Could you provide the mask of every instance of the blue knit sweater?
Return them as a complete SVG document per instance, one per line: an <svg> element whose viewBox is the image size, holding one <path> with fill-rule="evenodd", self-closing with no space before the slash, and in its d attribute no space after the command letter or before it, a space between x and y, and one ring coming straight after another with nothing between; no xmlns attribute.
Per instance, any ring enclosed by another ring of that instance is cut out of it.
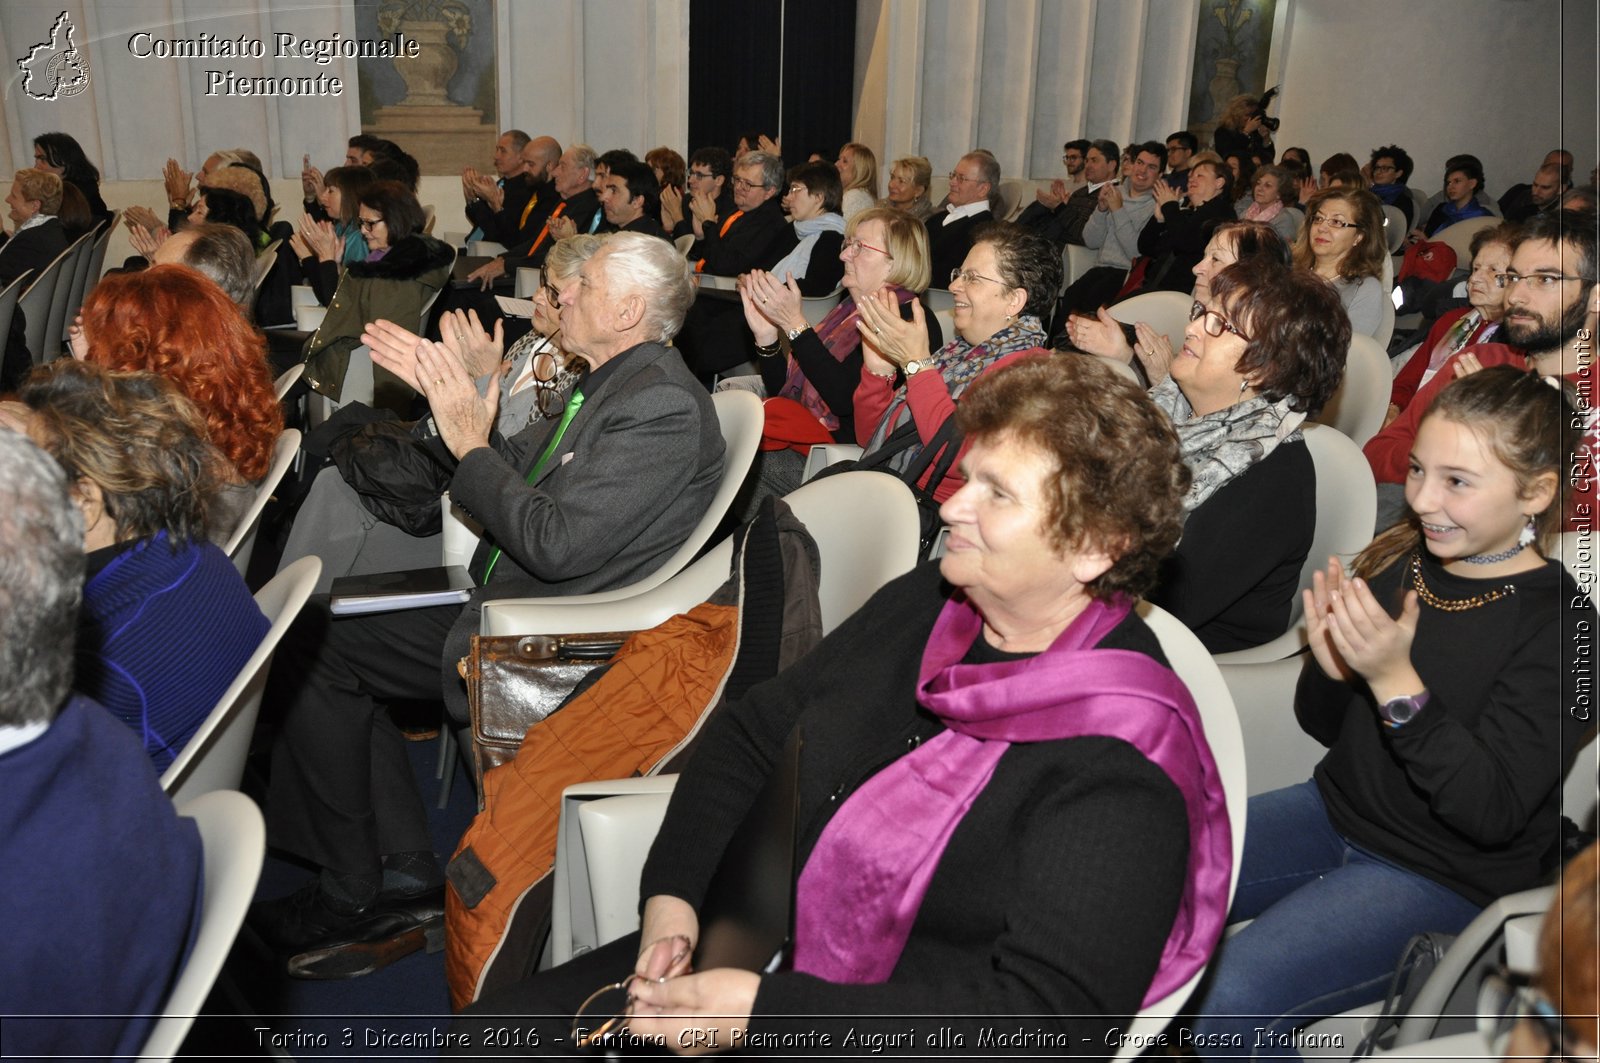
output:
<svg viewBox="0 0 1600 1063"><path fill-rule="evenodd" d="M139 735L158 772L164 770L198 728L270 628L229 558L212 543L188 543L173 551L164 532L123 550L86 581L79 623L75 689L101 703Z"/></svg>
<svg viewBox="0 0 1600 1063"><path fill-rule="evenodd" d="M202 849L194 822L178 818L134 738L99 707L75 695L41 736L0 755L0 804L6 824L0 832L0 894L6 898L5 945L0 950L0 1014L5 1014L4 1051L19 1058L58 1057L126 1058L138 1053L195 938L202 887Z"/></svg>

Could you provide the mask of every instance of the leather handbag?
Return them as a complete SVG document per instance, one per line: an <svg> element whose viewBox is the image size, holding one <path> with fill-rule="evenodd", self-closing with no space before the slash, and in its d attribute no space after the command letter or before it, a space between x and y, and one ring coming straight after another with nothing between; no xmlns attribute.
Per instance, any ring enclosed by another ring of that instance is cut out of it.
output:
<svg viewBox="0 0 1600 1063"><path fill-rule="evenodd" d="M561 708L591 671L611 660L633 631L570 635L473 636L469 653L457 666L466 682L472 742L472 764L479 794L483 794L483 775L487 770L514 758L529 728Z"/></svg>

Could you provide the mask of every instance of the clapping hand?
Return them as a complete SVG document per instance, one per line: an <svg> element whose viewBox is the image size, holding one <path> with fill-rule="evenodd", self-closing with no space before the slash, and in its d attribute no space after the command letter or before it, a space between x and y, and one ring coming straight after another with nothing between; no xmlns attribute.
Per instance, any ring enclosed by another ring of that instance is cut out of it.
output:
<svg viewBox="0 0 1600 1063"><path fill-rule="evenodd" d="M1117 211L1123 206L1123 198L1118 183L1114 181L1109 181L1099 189L1098 198L1098 208L1107 211Z"/></svg>
<svg viewBox="0 0 1600 1063"><path fill-rule="evenodd" d="M83 327L83 319L81 313L76 315L73 322L66 330L66 338L70 354L75 360L82 361L87 359L89 348L89 343Z"/></svg>
<svg viewBox="0 0 1600 1063"><path fill-rule="evenodd" d="M1134 326L1136 338L1133 351L1143 367L1152 386L1166 378L1170 372L1170 367L1175 355L1171 342L1167 335L1157 331L1148 323L1136 322ZM1112 316L1102 307L1099 312L1104 320Z"/></svg>
<svg viewBox="0 0 1600 1063"><path fill-rule="evenodd" d="M1176 190L1164 179L1158 179L1152 189L1152 193L1158 205L1165 205L1177 202L1182 198L1182 194Z"/></svg>
<svg viewBox="0 0 1600 1063"><path fill-rule="evenodd" d="M1302 206L1319 191L1317 177L1308 175L1298 179L1296 184L1298 195L1298 201Z"/></svg>
<svg viewBox="0 0 1600 1063"><path fill-rule="evenodd" d="M1067 323L1068 339L1077 350L1096 356L1115 359L1130 365L1135 353L1132 347L1128 344L1120 323L1103 307L1093 316L1074 314L1069 317Z"/></svg>
<svg viewBox="0 0 1600 1063"><path fill-rule="evenodd" d="M778 140L774 140L763 134L758 136L757 145L758 150L775 155L781 155L781 136Z"/></svg>
<svg viewBox="0 0 1600 1063"><path fill-rule="evenodd" d="M778 330L792 331L806 326L799 287L791 275L786 275L785 283L780 283L774 274L762 270L753 270L739 281L738 288L747 321L758 345L768 348L777 342Z"/></svg>
<svg viewBox="0 0 1600 1063"><path fill-rule="evenodd" d="M135 226L140 226L152 233L161 228L163 222L153 211L146 207L135 205L125 209L123 216L124 221L131 233Z"/></svg>
<svg viewBox="0 0 1600 1063"><path fill-rule="evenodd" d="M148 260L152 259L157 250L170 234L169 230L162 226L157 228L152 231L139 224L131 224L129 232L130 243L136 252Z"/></svg>
<svg viewBox="0 0 1600 1063"><path fill-rule="evenodd" d="M163 178L169 206L187 209L190 199L191 183L193 179L193 174L183 169L175 159L170 158L166 161L163 171Z"/></svg>
<svg viewBox="0 0 1600 1063"><path fill-rule="evenodd" d="M499 369L504 351L504 324L502 319L496 318L492 337L483 327L475 310L448 310L440 316L441 342L476 380Z"/></svg>
<svg viewBox="0 0 1600 1063"><path fill-rule="evenodd" d="M337 262L343 257L344 239L338 235L332 223L327 221L318 221L309 215L303 215L295 238L291 242L297 254L307 258L302 249L322 261Z"/></svg>
<svg viewBox="0 0 1600 1063"><path fill-rule="evenodd" d="M1346 578L1337 558L1330 558L1327 573L1314 573L1313 589L1305 593L1305 609L1311 648L1320 666L1330 677L1348 681L1356 674L1366 681L1375 699L1380 703L1425 689L1409 659L1419 617L1418 594L1408 590L1398 618L1390 617L1361 578Z"/></svg>
<svg viewBox="0 0 1600 1063"><path fill-rule="evenodd" d="M901 319L899 302L892 290L884 288L858 303L860 314L856 326L871 349L864 357L875 355L891 369L903 367L907 362L928 358L929 342L925 316L919 299L911 299L912 320Z"/></svg>
<svg viewBox="0 0 1600 1063"><path fill-rule="evenodd" d="M667 185L662 188L660 197L661 207L661 220L664 228L670 233L673 228L684 219L683 192L675 186Z"/></svg>
<svg viewBox="0 0 1600 1063"><path fill-rule="evenodd" d="M499 374L490 375L486 394L480 398L474 380L467 368L445 346L424 339L416 345L414 354L419 390L427 399L434 422L445 445L458 460L474 449L487 446L499 399Z"/></svg>
<svg viewBox="0 0 1600 1063"><path fill-rule="evenodd" d="M1037 202L1049 209L1053 210L1061 204L1063 197L1061 190L1063 184L1060 180L1055 180L1047 187L1039 187L1036 191L1036 198Z"/></svg>
<svg viewBox="0 0 1600 1063"><path fill-rule="evenodd" d="M551 240L558 242L576 234L576 224L574 219L564 215L557 217L552 217L548 223Z"/></svg>

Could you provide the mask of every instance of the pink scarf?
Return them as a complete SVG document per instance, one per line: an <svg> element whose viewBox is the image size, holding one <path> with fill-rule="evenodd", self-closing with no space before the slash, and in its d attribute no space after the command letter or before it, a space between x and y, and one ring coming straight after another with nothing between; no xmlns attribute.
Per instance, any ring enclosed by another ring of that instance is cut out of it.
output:
<svg viewBox="0 0 1600 1063"><path fill-rule="evenodd" d="M1268 223L1278 216L1284 209L1283 201L1279 200L1265 207L1257 202L1252 202L1251 206L1246 210L1242 220Z"/></svg>
<svg viewBox="0 0 1600 1063"><path fill-rule="evenodd" d="M1175 674L1139 652L1093 648L1129 613L1129 600L1095 601L1043 653L1025 660L980 665L960 663L981 631L983 617L959 593L948 601L936 622L922 661L917 699L949 728L871 777L846 801L824 829L798 880L794 969L837 983L880 984L892 975L944 848L1011 742L1052 741L1084 736L1109 736L1130 743L1166 773L1183 795L1189 819L1190 847L1184 893L1145 1005L1164 997L1203 967L1224 927L1232 857L1230 828L1222 784L1191 695Z"/></svg>

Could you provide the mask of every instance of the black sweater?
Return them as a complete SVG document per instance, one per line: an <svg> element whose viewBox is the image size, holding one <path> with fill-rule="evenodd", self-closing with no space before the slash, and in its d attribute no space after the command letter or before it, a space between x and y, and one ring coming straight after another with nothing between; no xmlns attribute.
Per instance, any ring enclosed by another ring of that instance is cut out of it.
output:
<svg viewBox="0 0 1600 1063"><path fill-rule="evenodd" d="M864 1045L846 1042L846 1032L893 1034L916 1028L915 1050L933 1056L923 1039L940 1026L964 1037L964 1051L984 1050L983 1031L1039 1030L1070 1037L1073 1054L1108 1057L1107 1028L1126 1025L1152 979L1184 885L1188 823L1180 793L1162 771L1127 744L1104 737L1013 744L948 842L893 974L881 985L839 985L793 971L763 976L749 1029L755 1035L813 1030L829 1034L830 1043L807 1051L862 1054ZM801 661L713 718L678 785L643 872L642 896L676 895L698 908L715 865L795 725L805 728L800 782L796 870L802 869L824 827L850 793L878 771L943 728L913 700L920 659L947 590L931 563L889 584ZM1153 634L1132 614L1100 643L1163 658Z"/></svg>
<svg viewBox="0 0 1600 1063"><path fill-rule="evenodd" d="M1221 653L1256 646L1276 637L1288 628L1290 608L1313 537L1316 516L1315 469L1306 444L1291 441L1275 448L1269 455L1217 491L1189 515L1177 551L1162 567L1159 588L1149 599L1176 616L1199 637L1211 653Z"/></svg>
<svg viewBox="0 0 1600 1063"><path fill-rule="evenodd" d="M1509 579L1467 579L1449 574L1423 550L1424 581L1434 594L1447 599L1467 598L1510 583L1517 593L1473 609L1449 613L1424 604L1410 658L1431 697L1416 719L1396 730L1384 726L1366 684L1332 681L1308 658L1294 704L1302 729L1331 749L1314 773L1334 826L1349 840L1451 888L1479 904L1540 884L1552 868L1559 831L1562 774L1592 722L1592 699L1579 701L1579 689L1592 692L1594 609L1557 562ZM1412 581L1406 560L1371 578L1372 592L1393 615ZM1575 655L1580 632L1588 631L1589 656Z"/></svg>
<svg viewBox="0 0 1600 1063"><path fill-rule="evenodd" d="M1151 258L1142 287L1144 291L1164 290L1190 292L1194 283L1193 268L1200 260L1216 226L1236 218L1230 196L1220 193L1211 200L1193 209L1170 203L1161 209L1161 219L1153 214L1139 234L1138 252Z"/></svg>

